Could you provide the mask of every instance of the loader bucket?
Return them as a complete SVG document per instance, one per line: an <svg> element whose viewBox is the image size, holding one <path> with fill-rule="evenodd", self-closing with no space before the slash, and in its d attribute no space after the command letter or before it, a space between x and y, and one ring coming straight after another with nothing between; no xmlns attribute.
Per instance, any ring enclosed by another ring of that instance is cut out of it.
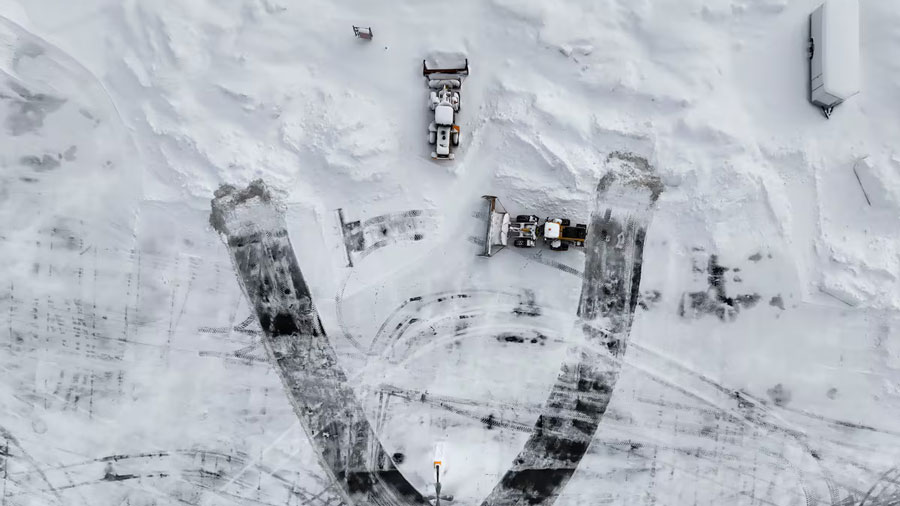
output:
<svg viewBox="0 0 900 506"><path fill-rule="evenodd" d="M427 77L436 74L461 77L469 75L468 59L466 57L464 65L458 67L444 68L428 68L427 60L423 60L423 75Z"/></svg>
<svg viewBox="0 0 900 506"><path fill-rule="evenodd" d="M489 257L507 245L507 240L510 222L510 218L508 213L495 196L484 195L483 197L487 204L487 215L486 219L487 223L484 239L484 247L481 256Z"/></svg>

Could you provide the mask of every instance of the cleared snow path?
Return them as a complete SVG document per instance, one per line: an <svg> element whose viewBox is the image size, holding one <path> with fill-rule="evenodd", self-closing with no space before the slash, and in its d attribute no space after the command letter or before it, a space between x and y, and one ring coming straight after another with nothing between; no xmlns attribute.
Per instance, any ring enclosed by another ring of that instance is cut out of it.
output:
<svg viewBox="0 0 900 506"><path fill-rule="evenodd" d="M624 353L639 292L644 238L650 222L652 207L662 191L661 182L645 159L629 154L613 153L608 160L612 168L599 183L586 246L585 274L578 311L585 341L572 348L529 439L509 470L485 502L483 506L499 506L523 504L553 504L585 454L611 398L621 364L617 359Z"/></svg>
<svg viewBox="0 0 900 506"><path fill-rule="evenodd" d="M246 295L254 307L266 336L265 343L305 429L320 454L323 464L349 500L373 504L425 504L425 500L395 467L362 410L326 336L293 251L282 215L261 180L240 191L223 185L212 202L211 225L224 236ZM610 171L599 182L586 250L585 274L578 310L584 340L573 345L527 443L483 505L553 504L584 456L608 404L617 379L633 315L638 300L644 239L654 205L663 187L647 160L628 154L615 153L609 157Z"/></svg>
<svg viewBox="0 0 900 506"><path fill-rule="evenodd" d="M245 293L254 307L265 335L264 344L280 375L296 413L320 456L320 460L346 498L354 503L377 505L426 504L426 500L405 479L384 450L358 403L325 333L293 251L281 211L277 208L264 184L258 180L242 191L223 185L212 202L211 224L224 236Z"/></svg>

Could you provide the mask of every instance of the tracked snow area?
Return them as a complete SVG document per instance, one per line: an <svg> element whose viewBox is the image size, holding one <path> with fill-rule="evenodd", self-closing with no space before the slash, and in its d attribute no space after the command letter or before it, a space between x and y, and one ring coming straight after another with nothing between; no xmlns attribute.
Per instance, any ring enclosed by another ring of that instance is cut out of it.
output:
<svg viewBox="0 0 900 506"><path fill-rule="evenodd" d="M0 0L0 499L0 505L263 505L414 504L433 492L432 447L446 441L443 489L459 505L557 504L774 505L889 505L900 499L900 264L900 9L888 0L861 0L861 93L835 109L830 121L807 102L807 20L819 0L468 0L449 3L255 0ZM485 234L484 194L496 195L511 214L567 217L594 230L585 250L504 249L490 258L478 257ZM430 160L428 93L420 62L434 51L466 54L472 71L462 88L461 137L454 162ZM209 223L216 190L254 188L260 179L272 198L229 203L227 228ZM642 180L637 191L600 185L610 173ZM293 312L305 325L278 329L268 317ZM373 27L372 41L353 38L353 24ZM586 299L605 308L585 316Z"/></svg>

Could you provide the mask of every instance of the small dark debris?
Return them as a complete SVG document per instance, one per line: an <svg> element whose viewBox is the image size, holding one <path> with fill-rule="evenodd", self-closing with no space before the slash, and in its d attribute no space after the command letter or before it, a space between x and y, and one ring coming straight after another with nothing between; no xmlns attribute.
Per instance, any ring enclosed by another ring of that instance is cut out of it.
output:
<svg viewBox="0 0 900 506"><path fill-rule="evenodd" d="M541 311L540 308L534 307L519 306L512 311L515 315L519 316L536 317L541 315Z"/></svg>
<svg viewBox="0 0 900 506"><path fill-rule="evenodd" d="M108 462L104 469L104 475L102 479L104 481L122 481L135 478L137 475L125 474L119 474L115 473L114 469L111 462Z"/></svg>
<svg viewBox="0 0 900 506"><path fill-rule="evenodd" d="M790 391L783 386L783 385L779 383L773 387L767 390L767 394L774 404L779 407L784 406L790 401L792 396Z"/></svg>
<svg viewBox="0 0 900 506"><path fill-rule="evenodd" d="M776 296L772 297L769 302L770 307L771 306L776 307L781 310L785 310L785 307L783 299L780 294Z"/></svg>
<svg viewBox="0 0 900 506"><path fill-rule="evenodd" d="M724 286L724 275L729 269L719 264L717 255L711 255L707 267L709 285L717 291L718 297L720 299L725 299Z"/></svg>
<svg viewBox="0 0 900 506"><path fill-rule="evenodd" d="M661 300L662 296L661 292L657 290L651 290L645 292L640 295L638 302L639 305L642 309L647 310L649 309Z"/></svg>
<svg viewBox="0 0 900 506"><path fill-rule="evenodd" d="M709 286L706 291L691 292L683 294L679 307L679 316L685 317L696 318L704 314L713 314L723 321L733 321L741 308L749 308L755 306L760 299L760 294L744 294L733 297L728 296L725 287L725 275L730 269L719 264L717 255L711 255L707 264L707 281ZM735 281L740 281L739 276L734 276Z"/></svg>
<svg viewBox="0 0 900 506"><path fill-rule="evenodd" d="M746 394L739 390L735 390L732 394L737 402L739 409L745 410L749 410L753 408L754 404L746 399Z"/></svg>
<svg viewBox="0 0 900 506"><path fill-rule="evenodd" d="M758 303L761 298L759 294L745 294L741 295L738 295L735 299L736 302L745 308L749 308L753 307Z"/></svg>
<svg viewBox="0 0 900 506"><path fill-rule="evenodd" d="M401 464L403 463L405 459L405 455L401 452L397 452L392 454L392 460L393 460L395 464Z"/></svg>
<svg viewBox="0 0 900 506"><path fill-rule="evenodd" d="M513 314L520 316L536 317L542 314L541 308L537 305L535 293L531 290L524 290L519 297L519 302L517 306L513 311Z"/></svg>
<svg viewBox="0 0 900 506"><path fill-rule="evenodd" d="M755 262L759 262L762 258L762 254L758 252L748 257L748 260Z"/></svg>
<svg viewBox="0 0 900 506"><path fill-rule="evenodd" d="M41 157L33 155L25 156L20 158L20 163L40 172L54 169L60 166L60 163L57 159L50 155L45 154Z"/></svg>
<svg viewBox="0 0 900 506"><path fill-rule="evenodd" d="M118 474L106 473L103 478L104 481L122 481L136 478L136 475L129 474L125 474L121 475Z"/></svg>
<svg viewBox="0 0 900 506"><path fill-rule="evenodd" d="M62 155L62 157L67 161L74 161L76 158L77 146L73 145L72 144Z"/></svg>
<svg viewBox="0 0 900 506"><path fill-rule="evenodd" d="M5 124L9 133L15 137L30 132L39 130L43 125L43 121L47 115L59 109L67 101L62 99L41 93L33 93L27 89L10 81L9 86L19 97L2 97L10 100L11 112L6 118Z"/></svg>

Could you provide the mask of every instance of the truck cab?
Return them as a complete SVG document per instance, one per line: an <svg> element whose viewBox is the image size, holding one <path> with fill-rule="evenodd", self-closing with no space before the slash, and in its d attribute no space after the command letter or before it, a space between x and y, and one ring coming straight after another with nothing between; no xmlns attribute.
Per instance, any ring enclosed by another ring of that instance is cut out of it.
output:
<svg viewBox="0 0 900 506"><path fill-rule="evenodd" d="M436 83L442 87L439 91L432 91L430 95L430 106L434 113L434 120L429 126L429 143L435 145L435 150L432 154L432 158L439 159L453 159L455 155L451 151L451 146L459 146L459 128L455 123L455 115L459 108L459 92L453 89L450 83L441 80Z"/></svg>
<svg viewBox="0 0 900 506"><path fill-rule="evenodd" d="M578 224L571 227L569 219L549 218L544 223L543 234L545 241L549 242L551 250L567 250L570 245L577 247L583 247L587 234L587 225L583 224Z"/></svg>
<svg viewBox="0 0 900 506"><path fill-rule="evenodd" d="M435 127L433 144L435 144L435 150L436 158L451 158L450 147L452 139L454 112L452 105L437 105L435 108L435 119L434 123ZM458 144L458 139L455 144Z"/></svg>

